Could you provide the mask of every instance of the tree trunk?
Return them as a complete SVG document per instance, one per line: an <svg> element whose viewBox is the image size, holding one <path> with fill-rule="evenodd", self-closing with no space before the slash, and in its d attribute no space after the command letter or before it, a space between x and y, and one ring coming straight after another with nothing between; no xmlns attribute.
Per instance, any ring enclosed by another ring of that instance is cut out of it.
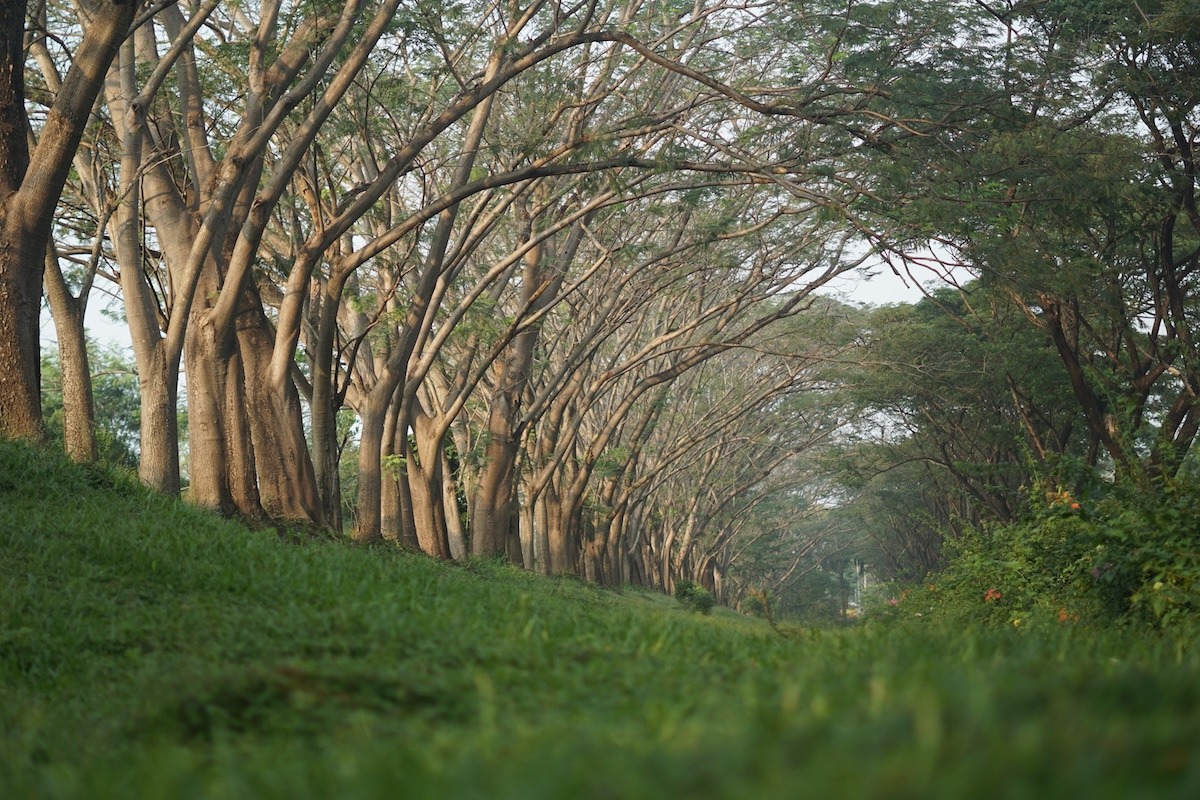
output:
<svg viewBox="0 0 1200 800"><path fill-rule="evenodd" d="M61 372L64 422L64 444L67 455L75 462L94 462L98 457L92 384L84 323L86 296L75 297L69 291L51 247L47 255L45 278L46 293L55 326Z"/></svg>
<svg viewBox="0 0 1200 800"><path fill-rule="evenodd" d="M499 388L492 399L488 422L487 443L482 467L475 488L475 499L472 505L471 532L471 553L480 556L493 556L506 552L505 538L509 529L515 473L515 465L518 448L512 432L513 413L509 393Z"/></svg>
<svg viewBox="0 0 1200 800"><path fill-rule="evenodd" d="M37 244L38 239L14 202L1 202L0 207L0 434L11 438L41 441L46 437L41 413L39 316L41 300L43 253L30 252Z"/></svg>
<svg viewBox="0 0 1200 800"><path fill-rule="evenodd" d="M353 537L356 542L365 543L376 541L382 538L381 518L383 469L382 464L384 453L383 438L392 395L391 391L383 394L378 387L365 395L360 412L361 430L359 442L357 515ZM402 435L398 430L396 436Z"/></svg>
<svg viewBox="0 0 1200 800"><path fill-rule="evenodd" d="M176 370L165 363L165 349L160 342L145 356L138 358L140 401L140 435L139 478L145 485L165 495L175 496L179 494L181 486L178 416L177 407L178 387L175 381Z"/></svg>
<svg viewBox="0 0 1200 800"><path fill-rule="evenodd" d="M236 343L241 357L246 402L244 408L248 418L253 445L253 473L263 509L270 518L316 526L323 525L324 519L313 467L304 434L299 395L293 382L289 380L276 387L269 379L274 337L254 289L251 285L246 291L248 301L238 318Z"/></svg>
<svg viewBox="0 0 1200 800"><path fill-rule="evenodd" d="M408 484L413 507L413 522L421 550L427 554L442 559L450 558L443 490L444 475L442 471L444 455L442 440L443 433L434 419L417 409L413 421L413 435L416 445L415 457L408 462Z"/></svg>
<svg viewBox="0 0 1200 800"><path fill-rule="evenodd" d="M228 465L225 448L226 437L224 415L221 406L225 393L227 359L218 356L210 327L204 325L203 315L197 314L190 325L185 347L185 360L187 376L190 483L187 496L189 502L230 515L237 509L229 487Z"/></svg>
<svg viewBox="0 0 1200 800"><path fill-rule="evenodd" d="M449 550L450 558L457 561L465 558L468 552L458 499L458 482L452 471L450 461L443 448L441 456L443 478L441 482L443 507L446 522L447 544Z"/></svg>

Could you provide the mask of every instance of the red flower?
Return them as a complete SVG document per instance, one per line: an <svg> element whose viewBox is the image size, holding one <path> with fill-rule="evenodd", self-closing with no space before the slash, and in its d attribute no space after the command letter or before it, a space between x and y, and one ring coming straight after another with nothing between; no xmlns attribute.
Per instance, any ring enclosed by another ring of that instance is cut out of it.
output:
<svg viewBox="0 0 1200 800"><path fill-rule="evenodd" d="M985 602L992 602L1001 599L1002 595L1000 591L994 587L988 589L984 596Z"/></svg>

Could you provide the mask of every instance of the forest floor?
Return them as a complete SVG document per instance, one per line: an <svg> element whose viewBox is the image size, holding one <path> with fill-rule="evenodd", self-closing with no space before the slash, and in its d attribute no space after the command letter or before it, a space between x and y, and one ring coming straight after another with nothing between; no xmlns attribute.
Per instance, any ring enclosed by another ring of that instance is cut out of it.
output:
<svg viewBox="0 0 1200 800"><path fill-rule="evenodd" d="M724 610L700 617L660 594L603 590L566 579L547 579L491 562L441 563L386 547L363 548L330 541L288 542L148 494L128 478L0 442L0 798L685 798L1200 798L1200 648L1196 636L1090 630L1077 624L1041 629L943 629L914 620L831 630L768 625Z"/></svg>

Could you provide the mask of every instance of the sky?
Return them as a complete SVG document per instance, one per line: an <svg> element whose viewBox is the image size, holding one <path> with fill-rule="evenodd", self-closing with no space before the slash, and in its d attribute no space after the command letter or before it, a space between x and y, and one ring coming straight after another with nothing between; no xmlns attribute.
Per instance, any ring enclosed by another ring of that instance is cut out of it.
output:
<svg viewBox="0 0 1200 800"><path fill-rule="evenodd" d="M913 279L909 277L902 279L884 265L870 270L860 270L841 276L822 289L822 293L834 295L843 301L877 306L898 303L915 303L923 297L922 292ZM90 336L103 343L115 343L127 348L131 347L129 336L123 322L110 319L102 310L106 304L118 308L112 301L97 292L89 303L86 325ZM43 313L42 328L42 344L44 348L55 347L55 330L47 310Z"/></svg>
<svg viewBox="0 0 1200 800"><path fill-rule="evenodd" d="M901 278L886 266L881 266L868 270L857 270L838 277L823 289L823 293L833 295L844 301L875 306L900 303L915 303L922 299L923 294L917 283L910 277Z"/></svg>

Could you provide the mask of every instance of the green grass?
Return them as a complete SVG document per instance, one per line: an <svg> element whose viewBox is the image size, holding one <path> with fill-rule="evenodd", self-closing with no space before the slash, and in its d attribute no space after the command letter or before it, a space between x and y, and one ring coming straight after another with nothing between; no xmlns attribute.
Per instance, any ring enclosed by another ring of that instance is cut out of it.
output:
<svg viewBox="0 0 1200 800"><path fill-rule="evenodd" d="M1077 625L1023 630L888 624L844 630L787 630L779 637L761 623L718 610L710 618L685 612L670 597L602 591L570 580L548 580L493 563L443 564L387 548L358 548L334 542L287 543L145 493L132 480L0 442L0 797L9 798L763 798L827 797L842 798L1192 798L1200 796L1200 659L1192 636L1090 631Z"/></svg>

